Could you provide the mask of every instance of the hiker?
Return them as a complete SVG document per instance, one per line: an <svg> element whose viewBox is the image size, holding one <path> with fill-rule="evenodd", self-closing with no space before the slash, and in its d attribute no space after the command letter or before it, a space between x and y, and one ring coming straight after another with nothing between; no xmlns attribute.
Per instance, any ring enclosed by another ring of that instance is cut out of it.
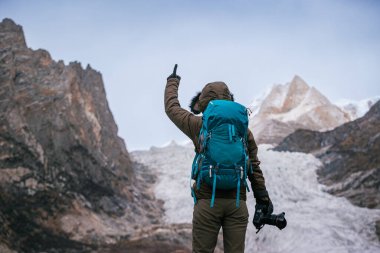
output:
<svg viewBox="0 0 380 253"><path fill-rule="evenodd" d="M248 177L256 202L256 208L261 207L264 214L271 214L273 211L273 206L266 189L263 174L259 166L260 162L257 156L258 149L253 136L246 123L246 128L241 131L246 133L246 147L248 154L246 155L249 169L242 170L243 177L238 176L238 187L228 190L215 188L215 178L213 186L209 184L202 182L200 173L192 180L191 189L194 200L192 240L193 252L213 252L216 246L218 234L221 226L223 230L223 237L224 251L228 253L232 253L244 252L245 242L245 237L248 221L248 212L246 204L246 188L248 189L243 176ZM190 106L190 112L182 108L178 99L178 90L181 78L176 74L177 64L176 64L173 72L167 79L164 98L165 108L166 113L172 122L185 134L191 139L195 147L196 157L193 166L192 176L197 173L197 167L204 167L199 156L202 158L204 137L200 132L203 127L204 129L202 116L196 116L202 112L205 117L205 111L209 104L219 103L222 104L228 101L234 101L234 97L225 83L221 82L216 82L208 83L192 100ZM211 169L213 165L206 165L210 167L210 180L216 177L218 168ZM235 132L235 126L231 125L230 134L231 140ZM232 106L239 109L237 103L232 103ZM206 171L206 180L209 172ZM246 166L242 165L238 169ZM218 164L216 167L223 166Z"/></svg>

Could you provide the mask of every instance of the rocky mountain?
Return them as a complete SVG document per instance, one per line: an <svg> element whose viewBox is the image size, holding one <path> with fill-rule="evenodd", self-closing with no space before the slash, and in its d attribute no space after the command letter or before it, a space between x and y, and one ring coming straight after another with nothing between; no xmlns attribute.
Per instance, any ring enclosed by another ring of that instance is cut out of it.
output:
<svg viewBox="0 0 380 253"><path fill-rule="evenodd" d="M250 106L253 113L250 115L250 129L254 134L255 138L258 143L265 143L274 144L278 143L286 136L298 129L306 129L322 131L334 128L350 120L349 115L337 106L333 104L315 88L309 86L300 76L295 76L291 82L284 85L279 84L273 86L271 90L267 92L264 96L254 101Z"/></svg>
<svg viewBox="0 0 380 253"><path fill-rule="evenodd" d="M0 252L101 252L105 252L109 249L123 245L123 249L129 252L141 252L137 248L142 245L161 248L164 253L168 249L179 248L178 243L172 241L173 228L163 226L160 220L163 213L162 202L156 199L151 189L157 178L142 165L132 162L123 141L117 134L118 129L108 105L101 74L88 66L84 70L77 61L66 65L61 61L55 62L46 50L33 50L27 47L22 28L9 19L4 19L0 24L0 233Z"/></svg>
<svg viewBox="0 0 380 253"><path fill-rule="evenodd" d="M365 116L354 121L342 125L333 130L325 132L319 132L308 130L298 130L284 139L274 150L312 153L322 160L324 166L318 171L319 181L327 186L326 190L335 195L347 197L352 203L362 207L375 208L380 208L380 197L379 199L380 186L380 101L378 101ZM380 236L380 228L378 232Z"/></svg>

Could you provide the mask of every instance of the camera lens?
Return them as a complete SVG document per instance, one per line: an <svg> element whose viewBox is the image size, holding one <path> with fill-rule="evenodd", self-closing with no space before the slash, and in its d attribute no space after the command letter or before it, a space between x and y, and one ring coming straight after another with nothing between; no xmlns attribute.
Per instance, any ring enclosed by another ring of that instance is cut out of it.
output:
<svg viewBox="0 0 380 253"><path fill-rule="evenodd" d="M286 219L285 218L285 214L284 212L282 213L278 215L277 215L275 223L276 226L281 230L286 227L287 223Z"/></svg>
<svg viewBox="0 0 380 253"><path fill-rule="evenodd" d="M262 222L264 224L273 225L281 229L285 228L287 224L287 222L285 218L285 214L284 212L277 215L270 215L263 217Z"/></svg>

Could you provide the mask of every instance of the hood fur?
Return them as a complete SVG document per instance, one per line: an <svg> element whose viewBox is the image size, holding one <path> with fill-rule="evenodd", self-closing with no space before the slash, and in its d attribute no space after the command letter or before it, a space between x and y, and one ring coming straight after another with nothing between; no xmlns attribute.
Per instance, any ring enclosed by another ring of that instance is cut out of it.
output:
<svg viewBox="0 0 380 253"><path fill-rule="evenodd" d="M204 111L211 100L228 100L233 101L234 99L233 95L229 90L227 85L223 82L211 82L213 83L208 83L202 90L202 91L197 93L193 98L191 101L190 106L191 111L195 114L199 114L199 113Z"/></svg>

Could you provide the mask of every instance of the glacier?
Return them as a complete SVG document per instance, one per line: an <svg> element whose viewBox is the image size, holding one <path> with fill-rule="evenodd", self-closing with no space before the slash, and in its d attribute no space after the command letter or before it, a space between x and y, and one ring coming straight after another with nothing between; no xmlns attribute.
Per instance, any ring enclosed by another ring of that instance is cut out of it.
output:
<svg viewBox="0 0 380 253"><path fill-rule="evenodd" d="M380 210L363 208L354 206L344 198L333 196L324 191L325 187L318 183L316 171L321 165L320 161L310 154L272 151L270 145L263 144L259 146L259 157L266 182L267 189L274 205L274 213L285 212L288 225L282 232L275 227L266 225L257 235L252 223L255 201L251 193L248 193L247 205L250 215L246 239L246 252L272 253L276 252L289 253L319 252L352 253L356 252L369 253L380 252L380 244L375 233L375 221L380 219ZM147 151L134 151L131 155L134 160L147 166L158 176L158 181L155 186L156 197L164 201L165 214L164 222L169 224L182 223L191 223L192 217L193 201L190 195L190 170L195 149L189 145L179 145L173 142L164 147L153 147Z"/></svg>

